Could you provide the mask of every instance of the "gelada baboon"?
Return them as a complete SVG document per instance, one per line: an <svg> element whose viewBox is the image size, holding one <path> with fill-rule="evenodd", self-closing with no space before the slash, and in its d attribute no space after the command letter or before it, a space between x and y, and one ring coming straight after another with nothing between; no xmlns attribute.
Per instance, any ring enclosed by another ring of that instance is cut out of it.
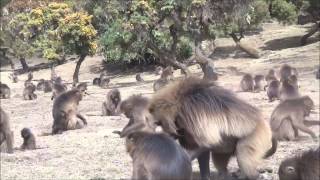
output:
<svg viewBox="0 0 320 180"><path fill-rule="evenodd" d="M37 95L34 93L36 89L36 87L32 82L26 81L25 83L25 87L23 91L23 99L26 100L33 100L37 98Z"/></svg>
<svg viewBox="0 0 320 180"><path fill-rule="evenodd" d="M245 74L242 78L242 80L240 82L240 87L242 91L247 92L253 92L254 90L254 80L251 74Z"/></svg>
<svg viewBox="0 0 320 180"><path fill-rule="evenodd" d="M264 80L264 76L262 75L255 75L254 78L254 90L255 92L259 92L263 90L264 88L264 83L263 85Z"/></svg>
<svg viewBox="0 0 320 180"><path fill-rule="evenodd" d="M201 63L200 66L202 70L204 73L203 78L204 80L213 81L217 81L218 79L218 75L214 70L214 68L215 70L214 65L212 61L208 61L205 63Z"/></svg>
<svg viewBox="0 0 320 180"><path fill-rule="evenodd" d="M172 179L187 180L192 179L192 169L191 162L188 156L184 150L172 139L168 136L164 134L155 134L144 132L135 132L127 135L126 138L126 147L127 151L130 155L133 160L133 170L132 179L158 179L167 180Z"/></svg>
<svg viewBox="0 0 320 180"><path fill-rule="evenodd" d="M160 66L157 66L155 69L155 75L159 75L162 74L163 70L164 69Z"/></svg>
<svg viewBox="0 0 320 180"><path fill-rule="evenodd" d="M75 87L82 92L85 92L83 93L88 94L86 93L87 89L87 83L83 82L84 83L80 83Z"/></svg>
<svg viewBox="0 0 320 180"><path fill-rule="evenodd" d="M273 69L271 69L267 72L269 73L265 76L265 80L268 82L275 80L277 80L275 73L275 70Z"/></svg>
<svg viewBox="0 0 320 180"><path fill-rule="evenodd" d="M100 77L96 78L93 79L93 85L102 86L101 82L104 81L102 80L107 81L105 80L109 81L107 83L105 81L103 87L104 86L107 85L109 82L110 80L107 76L107 75L106 71L104 71L100 73Z"/></svg>
<svg viewBox="0 0 320 180"><path fill-rule="evenodd" d="M231 92L218 86L213 83L194 77L188 77L183 80L171 83L156 93L150 101L148 109L156 123L160 125L165 132L178 139L182 145L188 150L192 159L198 157L200 168L201 178L209 178L209 165L204 157L198 155L204 152L209 153L209 149L213 154L213 162L220 174L225 175L227 172L227 167L230 157L236 155L239 166L244 175L251 179L256 179L258 175L256 168L260 162L262 158L272 155L275 151L276 147L276 142L273 147L272 133L269 125L262 117L261 113L254 107L238 98Z"/></svg>
<svg viewBox="0 0 320 180"><path fill-rule="evenodd" d="M300 95L297 88L296 88L294 84L293 85L289 79L285 79L283 80L282 80L280 88L280 100L283 101L287 99L292 99L300 97Z"/></svg>
<svg viewBox="0 0 320 180"><path fill-rule="evenodd" d="M165 68L162 73L160 78L154 82L153 87L154 91L157 91L165 86L172 80L173 80L173 76L174 70L172 66L169 66Z"/></svg>
<svg viewBox="0 0 320 180"><path fill-rule="evenodd" d="M278 172L280 180L319 180L320 176L320 152L319 148L315 149L312 149L304 152L294 157L288 158L282 161L279 168Z"/></svg>
<svg viewBox="0 0 320 180"><path fill-rule="evenodd" d="M9 99L10 97L11 91L8 85L4 84L0 82L0 99Z"/></svg>
<svg viewBox="0 0 320 180"><path fill-rule="evenodd" d="M45 93L50 92L52 91L52 87L53 85L51 81L52 80L48 80L40 79L38 85L37 83L36 89L40 91L44 91Z"/></svg>
<svg viewBox="0 0 320 180"><path fill-rule="evenodd" d="M135 77L137 82L144 82L144 79L142 78L140 73L138 73L138 75L137 73Z"/></svg>
<svg viewBox="0 0 320 180"><path fill-rule="evenodd" d="M18 78L16 73L14 72L12 73L11 73L9 77L13 82L13 83L17 83L18 82Z"/></svg>
<svg viewBox="0 0 320 180"><path fill-rule="evenodd" d="M52 113L54 121L53 123L52 130L52 134L59 134L63 132L63 131L77 129L83 128L87 123L86 119L78 112L78 105L82 98L84 92L80 91L80 90L76 88L69 91L65 92L61 94L54 100Z"/></svg>
<svg viewBox="0 0 320 180"><path fill-rule="evenodd" d="M298 79L296 75L290 75L288 78L289 83L297 89L299 88L299 84Z"/></svg>
<svg viewBox="0 0 320 180"><path fill-rule="evenodd" d="M33 78L33 73L31 72L29 72L27 76L27 81L31 81Z"/></svg>
<svg viewBox="0 0 320 180"><path fill-rule="evenodd" d="M34 135L29 128L23 128L21 131L21 136L23 139L23 143L20 148L22 150L31 150L36 149L36 140Z"/></svg>
<svg viewBox="0 0 320 180"><path fill-rule="evenodd" d="M52 100L58 96L59 95L66 91L67 91L67 89L66 85L63 84L62 81L61 77L57 77L53 84L53 91L51 99Z"/></svg>
<svg viewBox="0 0 320 180"><path fill-rule="evenodd" d="M280 69L279 73L280 75L280 81L282 81L288 79L290 75L294 75L298 76L298 72L296 68L294 68L287 64L285 64L281 66Z"/></svg>
<svg viewBox="0 0 320 180"><path fill-rule="evenodd" d="M119 104L120 106L121 99L121 95L119 90L117 89L112 89L107 93L106 100L102 105L102 115L107 116L114 116L119 114L118 109Z"/></svg>
<svg viewBox="0 0 320 180"><path fill-rule="evenodd" d="M319 67L316 72L316 79L320 79L320 67Z"/></svg>
<svg viewBox="0 0 320 180"><path fill-rule="evenodd" d="M269 101L269 102L273 102L275 100L280 98L280 82L278 80L274 80L270 82L267 88L267 94Z"/></svg>
<svg viewBox="0 0 320 180"><path fill-rule="evenodd" d="M271 116L270 124L273 133L273 137L279 140L295 140L298 136L298 130L302 131L309 134L312 138L316 140L317 138L314 132L307 127L313 125L320 125L320 121L306 121L304 117L309 116L311 111L314 107L314 103L309 96L305 96L295 99L289 99L282 102L275 108Z"/></svg>
<svg viewBox="0 0 320 180"><path fill-rule="evenodd" d="M4 112L4 111L0 106L0 145L2 146L3 143L6 143L6 149L7 153L13 153L13 134L11 130L10 129L10 124L8 115ZM1 151L2 153L2 149L0 149Z"/></svg>

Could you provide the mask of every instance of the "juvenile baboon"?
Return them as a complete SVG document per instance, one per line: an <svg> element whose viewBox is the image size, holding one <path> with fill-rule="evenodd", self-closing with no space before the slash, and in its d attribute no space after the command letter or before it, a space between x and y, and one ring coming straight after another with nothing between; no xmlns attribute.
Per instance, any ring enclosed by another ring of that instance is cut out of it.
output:
<svg viewBox="0 0 320 180"><path fill-rule="evenodd" d="M36 140L34 135L29 128L23 128L21 131L21 136L23 139L23 143L20 148L22 150L31 150L36 149Z"/></svg>
<svg viewBox="0 0 320 180"><path fill-rule="evenodd" d="M247 92L253 92L254 90L254 80L251 74L245 74L240 82L240 87L242 91Z"/></svg>
<svg viewBox="0 0 320 180"><path fill-rule="evenodd" d="M200 64L202 71L204 72L203 79L206 80L210 81L214 81L218 80L218 75L214 70L214 65L212 61L207 61L209 62Z"/></svg>
<svg viewBox="0 0 320 180"><path fill-rule="evenodd" d="M45 93L50 92L52 92L52 87L53 85L51 81L49 80L40 79L38 85L37 83L36 89L40 91L44 91Z"/></svg>
<svg viewBox="0 0 320 180"><path fill-rule="evenodd" d="M316 125L316 124L320 125L320 122L314 121L305 121L305 117L309 115L311 111L314 107L314 103L309 96L304 96L296 99L289 99L282 102L275 108L271 116L270 124L273 133L273 137L279 140L295 140L298 136L298 130L302 131L309 134L312 138L316 139L317 138L314 132L306 126Z"/></svg>
<svg viewBox="0 0 320 180"><path fill-rule="evenodd" d="M157 91L165 86L172 80L173 80L173 73L174 71L172 67L170 66L168 66L168 67L164 69L162 73L160 78L154 82L153 86L153 90L156 91Z"/></svg>
<svg viewBox="0 0 320 180"><path fill-rule="evenodd" d="M84 83L80 83L75 87L82 92L86 92L87 90L87 83L83 82Z"/></svg>
<svg viewBox="0 0 320 180"><path fill-rule="evenodd" d="M11 73L9 77L13 82L13 83L17 83L18 82L18 78L15 72L14 72L12 73Z"/></svg>
<svg viewBox="0 0 320 180"><path fill-rule="evenodd" d="M208 160L207 162L209 150L213 153L213 162L219 173L223 175L227 174L227 167L230 157L234 155L237 157L238 163L241 170L249 179L256 179L258 175L256 168L262 159L273 154L276 148L276 143L273 143L271 130L269 124L263 119L259 110L249 104L238 98L231 92L218 86L213 83L193 77L188 77L183 80L171 83L157 92L150 101L148 109L156 123L160 125L165 132L178 139L183 147L189 151L191 158L198 158L200 168L201 178L208 178L210 175Z"/></svg>
<svg viewBox="0 0 320 180"><path fill-rule="evenodd" d="M103 79L108 79L110 82L110 80L107 76L107 75L106 71L102 71L104 72L101 72L99 77L98 78L94 78L93 81L93 85L101 86L101 83ZM109 83L108 81L106 85Z"/></svg>
<svg viewBox="0 0 320 180"><path fill-rule="evenodd" d="M162 88L169 83L169 81L165 79L163 79L159 78L161 79L156 80L153 85L153 89L155 92Z"/></svg>
<svg viewBox="0 0 320 180"><path fill-rule="evenodd" d="M264 76L262 75L255 75L254 78L254 90L255 92L259 92L264 89L263 80L264 80Z"/></svg>
<svg viewBox="0 0 320 180"><path fill-rule="evenodd" d="M287 64L285 64L281 66L280 69L279 73L280 75L280 81L282 81L288 79L290 75L294 75L298 76L298 72L296 68L294 68Z"/></svg>
<svg viewBox="0 0 320 180"><path fill-rule="evenodd" d="M62 81L61 77L57 77L53 84L53 91L51 99L52 100L58 96L59 95L66 91L67 91L67 89L66 85L63 84Z"/></svg>
<svg viewBox="0 0 320 180"><path fill-rule="evenodd" d="M290 75L288 78L289 83L295 87L297 90L299 87L298 79L296 75Z"/></svg>
<svg viewBox="0 0 320 180"><path fill-rule="evenodd" d="M26 100L33 100L37 98L37 95L34 93L36 89L36 87L32 82L26 81L25 83L25 87L23 91L23 99Z"/></svg>
<svg viewBox="0 0 320 180"><path fill-rule="evenodd" d="M169 66L165 68L162 73L160 78L163 79L169 80L173 80L173 76L174 70L172 66Z"/></svg>
<svg viewBox="0 0 320 180"><path fill-rule="evenodd" d="M117 89L112 89L107 93L106 100L102 105L102 115L107 116L114 116L119 114L118 109L119 104L120 106L121 98L120 91Z"/></svg>
<svg viewBox="0 0 320 180"><path fill-rule="evenodd" d="M9 99L10 97L11 91L8 85L6 84L4 84L0 82L0 99Z"/></svg>
<svg viewBox="0 0 320 180"><path fill-rule="evenodd" d="M33 73L31 72L29 72L27 76L27 81L31 81L33 78Z"/></svg>
<svg viewBox="0 0 320 180"><path fill-rule="evenodd" d="M101 82L100 78L94 78L93 81L93 85L95 85L99 86Z"/></svg>
<svg viewBox="0 0 320 180"><path fill-rule="evenodd" d="M144 82L144 79L142 78L140 73L136 74L136 78L135 76L137 82Z"/></svg>
<svg viewBox="0 0 320 180"><path fill-rule="evenodd" d="M184 150L172 139L168 136L164 134L154 134L143 132L136 132L129 134L126 138L126 147L127 151L133 160L133 170L132 179L160 179L167 180L171 179L184 180L188 180L192 179L192 169L191 162L188 156Z"/></svg>
<svg viewBox="0 0 320 180"><path fill-rule="evenodd" d="M155 70L155 75L159 75L162 74L163 70L164 69L160 66L157 66Z"/></svg>
<svg viewBox="0 0 320 180"><path fill-rule="evenodd" d="M86 119L77 111L79 103L82 100L83 92L76 88L69 91L65 92L61 94L54 100L52 113L54 121L53 123L52 130L52 134L59 134L63 132L63 131L77 129L83 128L87 123Z"/></svg>
<svg viewBox="0 0 320 180"><path fill-rule="evenodd" d="M315 149L316 150L311 149L293 157L285 159L281 163L278 171L279 177L280 180L319 180L320 176L320 152L319 148Z"/></svg>
<svg viewBox="0 0 320 180"><path fill-rule="evenodd" d="M300 95L297 88L296 89L295 85L291 84L290 80L289 79L285 79L283 80L282 80L280 88L280 100L283 101L287 99L292 99L300 97Z"/></svg>
<svg viewBox="0 0 320 180"><path fill-rule="evenodd" d="M267 82L277 79L275 74L275 70L274 69L270 69L268 72L268 73L265 77L265 79Z"/></svg>
<svg viewBox="0 0 320 180"><path fill-rule="evenodd" d="M320 79L320 67L319 67L316 72L316 79Z"/></svg>
<svg viewBox="0 0 320 180"><path fill-rule="evenodd" d="M267 89L267 95L270 103L271 102L275 100L275 99L279 99L280 97L280 82L278 80L274 80L270 82Z"/></svg>
<svg viewBox="0 0 320 180"><path fill-rule="evenodd" d="M10 124L8 115L4 112L4 111L0 106L0 146L4 143L6 143L6 147L7 153L13 153L13 134L11 130L10 129ZM1 151L2 153L2 149L0 149Z"/></svg>
<svg viewBox="0 0 320 180"><path fill-rule="evenodd" d="M104 88L108 87L108 85L110 82L110 78L106 76L104 76L100 78L100 87Z"/></svg>

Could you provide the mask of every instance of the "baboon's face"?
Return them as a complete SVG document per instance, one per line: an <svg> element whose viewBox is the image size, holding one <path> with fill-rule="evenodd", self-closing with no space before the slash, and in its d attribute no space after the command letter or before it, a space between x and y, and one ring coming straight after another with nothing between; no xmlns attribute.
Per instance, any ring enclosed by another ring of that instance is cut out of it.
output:
<svg viewBox="0 0 320 180"><path fill-rule="evenodd" d="M305 106L306 112L307 117L310 113L312 109L313 110L315 106L313 101L312 100L312 99L308 96L304 98L303 102Z"/></svg>
<svg viewBox="0 0 320 180"><path fill-rule="evenodd" d="M21 136L24 138L29 138L31 133L30 129L24 128L21 132Z"/></svg>
<svg viewBox="0 0 320 180"><path fill-rule="evenodd" d="M282 180L297 180L299 179L295 161L291 160L290 160L286 162L281 165L279 169L279 179Z"/></svg>
<svg viewBox="0 0 320 180"><path fill-rule="evenodd" d="M120 96L119 92L112 92L111 97L110 97L112 101L116 104L118 104L119 103L121 99L120 100Z"/></svg>

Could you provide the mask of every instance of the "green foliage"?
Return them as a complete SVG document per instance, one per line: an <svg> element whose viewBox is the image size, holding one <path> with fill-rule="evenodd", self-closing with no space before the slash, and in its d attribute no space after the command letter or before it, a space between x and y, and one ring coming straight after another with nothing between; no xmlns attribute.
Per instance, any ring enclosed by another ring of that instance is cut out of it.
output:
<svg viewBox="0 0 320 180"><path fill-rule="evenodd" d="M257 26L263 22L264 21L269 19L270 17L269 10L268 8L269 6L265 1L261 0L257 0L252 3L250 11L249 10L250 24L253 26Z"/></svg>
<svg viewBox="0 0 320 180"><path fill-rule="evenodd" d="M273 17L274 17L280 22L286 24L291 24L297 21L297 14L295 5L290 2L288 2L284 0L274 0L272 3L272 9L271 13Z"/></svg>

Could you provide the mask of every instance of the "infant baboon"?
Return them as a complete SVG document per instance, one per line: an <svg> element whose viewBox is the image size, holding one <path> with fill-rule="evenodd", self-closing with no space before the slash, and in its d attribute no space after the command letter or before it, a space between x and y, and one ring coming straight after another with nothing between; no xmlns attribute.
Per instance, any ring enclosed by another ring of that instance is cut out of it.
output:
<svg viewBox="0 0 320 180"><path fill-rule="evenodd" d="M254 90L255 92L259 92L263 90L264 89L263 80L264 80L264 76L262 75L255 75L254 78Z"/></svg>
<svg viewBox="0 0 320 180"><path fill-rule="evenodd" d="M159 75L162 74L163 70L164 69L160 66L157 66L155 69L155 75Z"/></svg>
<svg viewBox="0 0 320 180"><path fill-rule="evenodd" d="M9 99L10 97L11 91L8 85L4 84L0 82L0 99Z"/></svg>
<svg viewBox="0 0 320 180"><path fill-rule="evenodd" d="M317 123L313 121L305 121L305 117L309 115L311 111L314 107L314 104L312 100L309 96L305 96L295 99L289 99L282 102L275 108L271 116L270 124L273 133L273 137L279 140L295 140L298 136L298 130L302 131L309 134L313 139L317 138L314 132L306 126L316 125L316 124L320 125L320 122Z"/></svg>
<svg viewBox="0 0 320 180"><path fill-rule="evenodd" d="M204 158L196 153L208 152L209 150L213 153L213 157L215 166L221 174L226 174L229 160L231 156L236 155L240 169L249 179L255 179L259 176L256 169L262 158L272 155L275 152L276 142L273 147L272 134L269 124L263 119L259 110L242 100L238 98L231 92L218 86L213 83L193 77L188 77L183 80L171 83L157 92L150 101L148 109L156 124L161 125L163 131L178 139L183 147L190 153L192 158L198 157L200 168L200 173L202 178L210 177L209 164L206 160L209 158Z"/></svg>
<svg viewBox="0 0 320 180"><path fill-rule="evenodd" d="M168 136L164 134L154 134L143 132L135 132L130 134L126 138L126 147L127 151L130 155L133 160L133 170L132 179L156 179L169 180L169 179L176 180L192 180L192 169L191 162L188 156L184 150L172 139Z"/></svg>
<svg viewBox="0 0 320 180"><path fill-rule="evenodd" d="M267 89L267 94L269 101L269 102L273 102L275 100L280 98L280 82L278 80L274 80L270 82Z"/></svg>
<svg viewBox="0 0 320 180"><path fill-rule="evenodd" d="M8 115L4 112L4 111L0 106L0 146L4 143L6 143L6 149L7 153L13 153L13 133L10 129L10 124ZM2 151L2 149L0 149L1 153Z"/></svg>
<svg viewBox="0 0 320 180"><path fill-rule="evenodd" d="M17 83L18 82L18 78L15 72L14 72L12 73L11 73L9 77L13 82L13 83Z"/></svg>
<svg viewBox="0 0 320 180"><path fill-rule="evenodd" d="M34 135L29 128L23 128L21 131L21 136L23 139L23 143L20 148L22 150L31 150L36 149L36 140Z"/></svg>
<svg viewBox="0 0 320 180"><path fill-rule="evenodd" d="M37 98L37 95L34 93L36 89L36 87L32 82L28 81L25 82L25 87L23 91L23 99L26 100L33 100Z"/></svg>
<svg viewBox="0 0 320 180"><path fill-rule="evenodd" d="M53 84L53 91L51 99L52 100L58 96L59 95L66 91L67 91L67 89L66 85L63 84L62 81L61 77L57 77Z"/></svg>
<svg viewBox="0 0 320 180"><path fill-rule="evenodd" d="M292 99L300 97L300 95L297 88L296 88L294 84L291 84L290 80L289 79L285 79L281 82L280 93L280 100L283 101L287 99Z"/></svg>
<svg viewBox="0 0 320 180"><path fill-rule="evenodd" d="M83 92L76 88L69 91L65 92L61 94L54 100L52 113L54 121L53 123L52 130L52 134L59 134L63 132L63 131L77 129L83 128L87 123L86 119L77 111L79 103L82 100ZM78 120L80 119L81 121Z"/></svg>
<svg viewBox="0 0 320 180"><path fill-rule="evenodd" d="M254 90L254 80L251 74L245 74L240 82L240 87L242 91L247 92L253 92Z"/></svg>
<svg viewBox="0 0 320 180"><path fill-rule="evenodd" d="M140 73L136 74L136 78L135 76L137 82L144 82L144 79L142 78Z"/></svg>
<svg viewBox="0 0 320 180"><path fill-rule="evenodd" d="M119 104L120 106L121 98L120 91L117 89L111 89L107 94L106 100L102 105L102 115L107 116L114 116L119 114L118 109Z"/></svg>
<svg viewBox="0 0 320 180"><path fill-rule="evenodd" d="M52 88L53 84L52 84L51 80L48 80L40 79L38 85L37 83L36 89L40 91L44 91L45 93L50 92L52 92Z"/></svg>
<svg viewBox="0 0 320 180"><path fill-rule="evenodd" d="M313 150L313 149L304 152L294 157L288 158L282 161L279 168L278 172L280 180L319 180L320 176L320 151L318 147L317 149Z"/></svg>
<svg viewBox="0 0 320 180"><path fill-rule="evenodd" d="M280 76L280 81L282 82L284 80L288 79L290 75L294 75L298 76L298 72L296 68L294 68L287 64L283 64L285 65L282 65L279 72Z"/></svg>

